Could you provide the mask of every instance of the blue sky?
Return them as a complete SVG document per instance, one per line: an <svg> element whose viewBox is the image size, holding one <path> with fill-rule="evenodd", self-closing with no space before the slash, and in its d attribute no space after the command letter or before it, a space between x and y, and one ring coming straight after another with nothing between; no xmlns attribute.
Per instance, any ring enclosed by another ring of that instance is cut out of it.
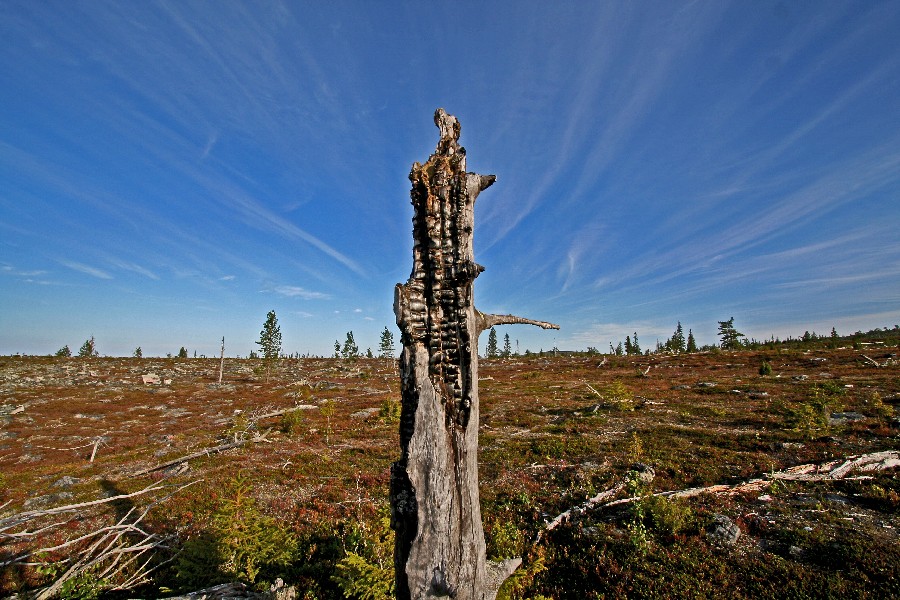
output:
<svg viewBox="0 0 900 600"><path fill-rule="evenodd" d="M408 174L413 161L425 161L439 139L432 114L438 106L459 117L470 170L499 177L476 205L475 258L487 269L476 282L476 303L483 312L508 312L561 324L559 333L512 325L498 329L526 349L608 347L636 329L645 348L670 336L678 320L703 343L716 342L716 322L734 316L738 330L757 338L894 326L900 314L900 2L875 2L461 2L137 2L0 0L0 353L51 353L67 343L74 351L92 334L102 355L128 355L138 345L150 356L186 349L214 356L224 335L229 356L253 350L268 309L277 311L287 352L325 354L352 329L359 346L375 348L385 325L397 334L392 311L393 285L409 277L412 240Z"/></svg>

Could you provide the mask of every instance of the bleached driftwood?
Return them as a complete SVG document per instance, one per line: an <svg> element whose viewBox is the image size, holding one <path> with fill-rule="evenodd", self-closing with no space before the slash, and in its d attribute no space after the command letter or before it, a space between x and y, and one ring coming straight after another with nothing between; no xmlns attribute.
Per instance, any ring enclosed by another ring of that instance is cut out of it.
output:
<svg viewBox="0 0 900 600"><path fill-rule="evenodd" d="M778 472L767 473L764 477L756 478L734 485L725 484L659 492L652 495L670 498L689 498L704 494L733 494L762 491L777 481L802 481L809 482L828 481L845 479L854 474L875 472L900 467L900 451L884 451L868 454L851 456L843 459L837 459L823 463L813 463L795 466ZM622 482L612 488L598 494L584 503L565 511L547 523L537 534L535 543L540 542L546 533L573 518L593 510L598 510L631 503L638 501L642 497L636 496L622 498L605 502L625 489L627 482Z"/></svg>

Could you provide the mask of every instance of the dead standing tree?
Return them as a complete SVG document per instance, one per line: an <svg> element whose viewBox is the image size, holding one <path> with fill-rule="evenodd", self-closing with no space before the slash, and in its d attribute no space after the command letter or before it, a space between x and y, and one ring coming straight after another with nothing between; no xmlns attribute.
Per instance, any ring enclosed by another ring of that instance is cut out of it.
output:
<svg viewBox="0 0 900 600"><path fill-rule="evenodd" d="M479 500L477 452L479 415L477 338L482 331L499 324L529 324L558 329L557 325L509 315L488 315L474 308L472 283L484 268L474 262L473 246L474 202L479 193L495 182L495 176L466 173L465 149L458 144L460 125L456 118L439 108L434 116L441 135L436 151L423 166L415 162L410 173L414 240L412 273L406 285L396 285L394 309L403 345L400 361L402 405L400 431L401 459L391 466L391 524L396 533L395 552L396 589L398 600L452 598L456 600L493 600L502 582L520 565L520 558L497 563L487 561Z"/></svg>

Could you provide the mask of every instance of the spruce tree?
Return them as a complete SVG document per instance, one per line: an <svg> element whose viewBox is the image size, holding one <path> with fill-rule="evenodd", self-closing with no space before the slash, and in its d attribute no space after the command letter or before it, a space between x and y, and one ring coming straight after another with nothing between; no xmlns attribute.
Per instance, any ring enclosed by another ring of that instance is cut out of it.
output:
<svg viewBox="0 0 900 600"><path fill-rule="evenodd" d="M266 365L266 382L268 382L271 367L281 354L282 348L282 337L280 327L278 323L276 314L274 310L267 312L267 316L260 334L260 339L256 343L259 347Z"/></svg>
<svg viewBox="0 0 900 600"><path fill-rule="evenodd" d="M92 336L87 340L86 340L79 350L78 356L84 358L99 356L99 352L96 350L96 346L94 336Z"/></svg>
<svg viewBox="0 0 900 600"><path fill-rule="evenodd" d="M63 347L58 350L55 354L55 356L60 357L71 357L72 354L70 349L69 349L68 345L64 345Z"/></svg>
<svg viewBox="0 0 900 600"><path fill-rule="evenodd" d="M140 346L138 346L134 351L133 353L133 357L138 358L142 358L142 350Z"/></svg>
<svg viewBox="0 0 900 600"><path fill-rule="evenodd" d="M684 353L686 346L682 325L679 321L668 346L671 351L675 353Z"/></svg>
<svg viewBox="0 0 900 600"><path fill-rule="evenodd" d="M698 350L695 339L692 333L692 330L689 329L689 333L687 338L686 347L686 352L690 353L697 352Z"/></svg>
<svg viewBox="0 0 900 600"><path fill-rule="evenodd" d="M510 338L508 332L504 337L504 344L502 354L503 357L507 358L512 355L511 344Z"/></svg>
<svg viewBox="0 0 900 600"><path fill-rule="evenodd" d="M633 351L630 336L627 335L625 340L624 347L624 351L626 355L632 355Z"/></svg>
<svg viewBox="0 0 900 600"><path fill-rule="evenodd" d="M498 343L496 330L492 327L490 330L488 340L486 352L486 356L489 358L493 358L499 355Z"/></svg>
<svg viewBox="0 0 900 600"><path fill-rule="evenodd" d="M341 354L344 359L354 360L359 356L359 350L354 338L353 332L348 330L345 341L341 350Z"/></svg>
<svg viewBox="0 0 900 600"><path fill-rule="evenodd" d="M182 346L179 351L177 357L181 359L185 359L188 358L188 352L185 347Z"/></svg>
<svg viewBox="0 0 900 600"><path fill-rule="evenodd" d="M386 326L381 335L379 350L379 357L389 359L394 357L394 340L392 332Z"/></svg>
<svg viewBox="0 0 900 600"><path fill-rule="evenodd" d="M634 355L641 355L642 353L638 340L637 332L634 332L632 343L632 351Z"/></svg>
<svg viewBox="0 0 900 600"><path fill-rule="evenodd" d="M729 319L730 320L718 322L719 335L721 339L721 349L740 349L742 345L740 339L745 336L734 328L734 316Z"/></svg>

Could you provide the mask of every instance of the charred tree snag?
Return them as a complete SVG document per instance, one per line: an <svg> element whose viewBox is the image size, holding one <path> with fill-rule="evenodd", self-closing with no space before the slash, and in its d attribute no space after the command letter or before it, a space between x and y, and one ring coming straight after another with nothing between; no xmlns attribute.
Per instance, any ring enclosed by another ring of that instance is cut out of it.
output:
<svg viewBox="0 0 900 600"><path fill-rule="evenodd" d="M414 163L410 174L414 240L412 273L407 283L396 285L394 308L403 346L400 363L402 405L400 431L401 458L391 468L391 524L396 533L395 552L396 591L398 599L493 600L501 584L520 565L520 558L497 563L487 561L479 500L477 450L479 414L478 383L478 335L493 325L519 323L558 329L556 325L509 315L483 314L473 306L473 282L484 268L474 262L473 248L474 202L479 193L495 182L495 176L466 173L465 149L457 143L461 130L457 119L438 108L433 119L441 132L437 148L425 164Z"/></svg>

